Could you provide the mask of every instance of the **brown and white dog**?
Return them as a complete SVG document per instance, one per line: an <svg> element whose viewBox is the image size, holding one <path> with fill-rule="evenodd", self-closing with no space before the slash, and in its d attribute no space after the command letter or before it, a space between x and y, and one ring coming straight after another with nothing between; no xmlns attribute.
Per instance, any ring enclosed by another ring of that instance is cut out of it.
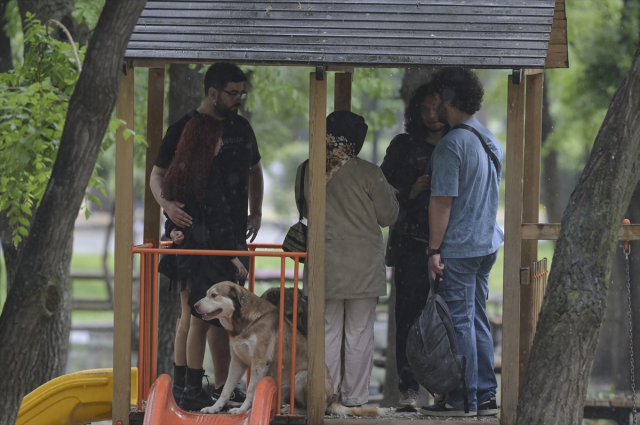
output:
<svg viewBox="0 0 640 425"><path fill-rule="evenodd" d="M277 380L278 358L277 359L279 311L277 307L253 294L244 288L231 282L221 282L208 289L206 297L195 303L195 308L202 316L203 320L218 318L223 326L228 332L230 340L231 359L228 377L220 398L213 406L202 409L202 413L219 413L226 404L232 392L241 379L247 368L251 367L251 377L247 390L245 401L240 408L231 409L229 413L242 413L250 409L257 384L263 377L270 376ZM306 338L297 331L295 387L295 400L298 407L306 408L308 355ZM356 407L346 407L336 401L333 392L333 385L328 368L325 365L325 375L324 384L327 414L379 417L378 409L372 406ZM283 349L282 394L286 395L290 393L292 323L286 318L284 324Z"/></svg>

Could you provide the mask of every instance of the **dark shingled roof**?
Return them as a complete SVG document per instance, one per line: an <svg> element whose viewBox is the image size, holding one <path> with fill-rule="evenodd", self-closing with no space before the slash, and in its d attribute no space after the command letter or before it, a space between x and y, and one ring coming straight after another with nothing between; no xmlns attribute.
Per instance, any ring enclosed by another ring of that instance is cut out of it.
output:
<svg viewBox="0 0 640 425"><path fill-rule="evenodd" d="M476 68L544 68L554 13L555 0L345 0L272 1L222 0L197 1L174 0L170 1L148 1L128 44L125 59L160 60L167 62L210 62L224 60L243 63L306 65L325 64L353 66L416 67L458 65Z"/></svg>

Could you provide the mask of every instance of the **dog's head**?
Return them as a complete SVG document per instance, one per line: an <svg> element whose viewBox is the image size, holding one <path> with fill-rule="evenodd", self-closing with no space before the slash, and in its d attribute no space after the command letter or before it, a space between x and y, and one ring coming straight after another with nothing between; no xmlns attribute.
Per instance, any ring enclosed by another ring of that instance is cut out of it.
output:
<svg viewBox="0 0 640 425"><path fill-rule="evenodd" d="M194 305L195 310L202 315L202 320L209 320L217 318L230 318L234 312L240 310L245 301L245 289L232 282L224 281L212 286L207 292L206 296Z"/></svg>

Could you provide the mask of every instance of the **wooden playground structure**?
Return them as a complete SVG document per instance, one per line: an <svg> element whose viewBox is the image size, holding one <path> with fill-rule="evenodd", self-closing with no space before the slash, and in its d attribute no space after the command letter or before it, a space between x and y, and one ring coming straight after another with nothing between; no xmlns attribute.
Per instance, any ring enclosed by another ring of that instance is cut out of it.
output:
<svg viewBox="0 0 640 425"><path fill-rule="evenodd" d="M443 3L434 0L360 3L313 0L303 2L282 0L268 2L229 1L191 2L183 0L174 2L148 1L128 46L117 105L117 115L131 126L133 122L134 67L148 68L147 141L144 216L144 243L151 248L159 248L161 212L149 189L149 177L164 132L165 66L174 63L208 64L219 61L265 66L313 66L309 81L309 167L312 211L309 220L309 382L322 382L324 363L325 143L327 104L327 78L335 72L334 110L351 110L351 84L357 67L428 68L448 66L513 70L508 79L507 145L505 159L505 235L501 423L505 425L515 424L519 391L522 384L546 280L546 261L537 261L537 241L558 238L559 224L539 224L542 101L545 68L568 67L567 33L564 0L477 0L471 6L460 0ZM130 419L131 324L133 193L133 140L118 133L116 145L116 192L113 423L127 425ZM319 425L324 422L324 395L322 385L309 386L308 424ZM141 364L140 376L145 377L142 386L155 381L155 362ZM640 226L624 226L620 239L640 240ZM155 342L154 329L148 329L143 343L151 347ZM144 264L148 273L158 269L154 259ZM151 286L150 299L157 296L157 286Z"/></svg>

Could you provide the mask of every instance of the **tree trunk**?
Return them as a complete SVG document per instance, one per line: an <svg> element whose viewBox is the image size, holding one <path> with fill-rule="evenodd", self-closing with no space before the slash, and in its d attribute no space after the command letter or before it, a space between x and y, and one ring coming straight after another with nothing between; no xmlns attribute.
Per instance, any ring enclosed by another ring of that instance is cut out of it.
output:
<svg viewBox="0 0 640 425"><path fill-rule="evenodd" d="M34 347L38 347L46 337L42 331L63 308L68 292L65 272L68 268L70 257L65 249L54 248L62 241L69 241L79 209L116 101L122 70L122 58L133 28L146 2L142 0L113 0L106 2L90 44L84 63L84 68L71 98L58 154L51 177L30 231L30 237L26 240L23 254L20 258L13 284L0 317L0 369L13 371L0 381L0 425L14 425L21 399L27 390L30 369L38 354Z"/></svg>
<svg viewBox="0 0 640 425"><path fill-rule="evenodd" d="M204 96L203 81L204 75L200 73L201 65L195 67L195 69L190 69L189 65L185 64L169 64L169 91L168 95L169 105L168 122L171 124L177 121L184 115L191 110L200 106Z"/></svg>
<svg viewBox="0 0 640 425"><path fill-rule="evenodd" d="M626 263L622 248L622 242L618 242L614 258L605 317L595 356L591 378L591 383L601 386L603 390L608 391L610 386L614 386L616 392L630 390L630 363L628 301ZM631 241L631 253L629 257L629 262L631 281L632 325L634 341L639 341L640 333L640 316L636 314L640 301L640 291L637 286L638 278L640 274L640 244ZM640 223L640 184L635 190L628 209L624 217L629 219L634 225ZM636 382L640 377L640 371L636 371ZM637 354L633 360L639 361Z"/></svg>
<svg viewBox="0 0 640 425"><path fill-rule="evenodd" d="M7 6L8 0L0 0L0 73L4 73L9 71L13 69L12 58L12 54L10 40L3 28L6 23L4 19L5 14Z"/></svg>
<svg viewBox="0 0 640 425"><path fill-rule="evenodd" d="M23 23L25 21L27 12L33 13L36 19L39 19L43 25L50 19L54 19L62 23L69 31L75 42L83 45L88 41L90 34L88 27L84 24L79 24L71 15L75 7L76 0L18 0L18 5ZM62 30L49 32L55 37L60 40L65 40L66 36Z"/></svg>
<svg viewBox="0 0 640 425"><path fill-rule="evenodd" d="M628 73L615 94L595 142L588 161L563 216L561 232L557 242L546 294L544 299L518 408L517 425L551 424L578 424L582 421L584 401L600 329L604 318L612 263L617 244L618 231L640 177L640 74L640 48Z"/></svg>
<svg viewBox="0 0 640 425"><path fill-rule="evenodd" d="M399 389L398 391L399 377L397 371L396 344L396 326L395 315L396 303L395 272L391 284L390 295L388 299L387 346L385 354L386 361L385 366L385 379L383 392L384 398L381 404L382 407L396 407L399 400Z"/></svg>
<svg viewBox="0 0 640 425"><path fill-rule="evenodd" d="M542 201L546 208L548 223L560 223L565 205L563 194L566 192L562 189L566 183L561 174L558 162L558 154L556 150L551 150L543 157L543 165L541 187L542 191L541 195ZM542 129L541 138L543 147L553 130L554 120L550 113L548 95L548 84L545 82L543 90Z"/></svg>
<svg viewBox="0 0 640 425"><path fill-rule="evenodd" d="M408 105L414 91L420 86L430 81L431 75L436 71L432 69L412 68L407 68L404 73L400 90L400 95L403 100L406 108Z"/></svg>
<svg viewBox="0 0 640 425"><path fill-rule="evenodd" d="M168 291L169 280L163 275L159 275L159 282L160 286L159 294L158 338L157 349L157 371L158 375L165 373L173 377L174 345L176 326L176 321L181 312L180 297L176 294ZM202 66L198 66L194 69L190 69L189 65L183 64L170 64L169 69L169 91L168 95L169 101L169 124L174 123L189 111L199 106L204 95L203 86L203 76L199 71Z"/></svg>

